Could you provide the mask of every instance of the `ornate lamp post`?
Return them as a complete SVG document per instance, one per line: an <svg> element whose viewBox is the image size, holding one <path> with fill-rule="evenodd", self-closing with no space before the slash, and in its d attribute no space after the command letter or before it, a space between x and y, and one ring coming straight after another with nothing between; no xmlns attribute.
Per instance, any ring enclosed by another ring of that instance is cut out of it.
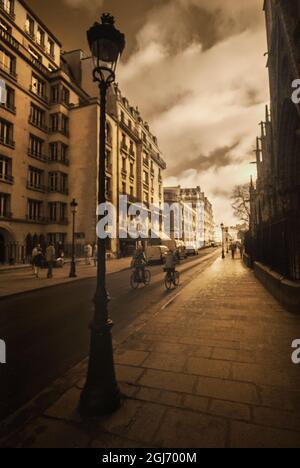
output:
<svg viewBox="0 0 300 468"><path fill-rule="evenodd" d="M94 301L95 305L94 318L91 325L91 336L90 355L87 380L80 399L80 413L84 416L100 416L112 413L120 407L121 402L120 393L116 379L114 366L112 340L111 331L113 324L108 315L108 307L109 297L106 287L106 240L98 238L97 288ZM87 33L88 40L94 64L93 77L95 82L98 82L100 93L100 144L98 186L98 204L104 204L106 200L106 175L105 171L106 147L106 96L108 88L115 80L115 74L117 63L125 47L125 36L114 27L114 18L108 14L102 14L101 23L95 23ZM99 217L99 221L102 219L103 215Z"/></svg>
<svg viewBox="0 0 300 468"><path fill-rule="evenodd" d="M71 206L72 218L72 256L70 272L69 277L71 278L75 278L77 277L76 270L75 248L75 220L78 209L78 204L74 198L70 205Z"/></svg>
<svg viewBox="0 0 300 468"><path fill-rule="evenodd" d="M225 253L224 238L224 225L222 222L221 226L222 232L222 259L225 259Z"/></svg>
<svg viewBox="0 0 300 468"><path fill-rule="evenodd" d="M230 228L226 227L226 242L227 249L226 251L228 255L229 253L229 229Z"/></svg>

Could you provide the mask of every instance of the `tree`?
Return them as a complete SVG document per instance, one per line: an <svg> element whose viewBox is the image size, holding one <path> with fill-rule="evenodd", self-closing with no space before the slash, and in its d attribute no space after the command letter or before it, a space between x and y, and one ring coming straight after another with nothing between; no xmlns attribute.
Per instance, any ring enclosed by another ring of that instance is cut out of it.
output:
<svg viewBox="0 0 300 468"><path fill-rule="evenodd" d="M233 200L232 207L234 211L234 215L240 220L244 222L249 226L250 222L250 193L249 184L245 184L243 185L239 185L234 188L231 198Z"/></svg>

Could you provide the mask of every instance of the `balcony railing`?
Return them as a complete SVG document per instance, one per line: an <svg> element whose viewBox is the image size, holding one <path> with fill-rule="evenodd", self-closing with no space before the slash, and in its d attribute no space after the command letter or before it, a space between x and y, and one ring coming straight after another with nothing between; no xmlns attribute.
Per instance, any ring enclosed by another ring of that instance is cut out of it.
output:
<svg viewBox="0 0 300 468"><path fill-rule="evenodd" d="M19 43L11 34L6 31L2 29L0 29L0 38L9 45L16 50L19 50Z"/></svg>
<svg viewBox="0 0 300 468"><path fill-rule="evenodd" d="M0 136L0 144L1 144L5 146L7 146L14 149L15 147L15 142L10 138L4 138Z"/></svg>
<svg viewBox="0 0 300 468"><path fill-rule="evenodd" d="M0 174L0 182L4 182L9 184L13 184L14 182L14 177L10 175L4 174Z"/></svg>
<svg viewBox="0 0 300 468"><path fill-rule="evenodd" d="M56 187L52 187L50 186L48 190L49 190L50 193L56 193L64 195L69 195L69 190L67 189L63 189Z"/></svg>
<svg viewBox="0 0 300 468"><path fill-rule="evenodd" d="M37 92L37 89L31 85L30 88L30 90L33 94L47 103L48 103L48 97L45 93L41 93Z"/></svg>
<svg viewBox="0 0 300 468"><path fill-rule="evenodd" d="M3 212L5 213L0 213L0 219L12 219L12 215L13 216L11 212L5 211Z"/></svg>
<svg viewBox="0 0 300 468"><path fill-rule="evenodd" d="M36 191L43 192L43 193L47 192L47 187L44 185L38 184L34 184L30 182L27 182L27 189Z"/></svg>
<svg viewBox="0 0 300 468"><path fill-rule="evenodd" d="M0 0L0 8L1 12L2 12L6 15L10 17L11 19L15 20L15 16L16 17L14 12L13 5L12 6L8 11L7 7L5 5L3 0Z"/></svg>
<svg viewBox="0 0 300 468"><path fill-rule="evenodd" d="M48 162L48 157L45 155L41 153L32 151L30 148L28 151L28 156L29 156L35 159L39 160L43 162Z"/></svg>
<svg viewBox="0 0 300 468"><path fill-rule="evenodd" d="M14 104L7 102L4 104L0 104L0 107L7 110L8 111L13 113L16 114L16 108Z"/></svg>
<svg viewBox="0 0 300 468"><path fill-rule="evenodd" d="M43 216L36 216L26 215L25 219L29 222L31 223L46 224L47 222L47 218Z"/></svg>

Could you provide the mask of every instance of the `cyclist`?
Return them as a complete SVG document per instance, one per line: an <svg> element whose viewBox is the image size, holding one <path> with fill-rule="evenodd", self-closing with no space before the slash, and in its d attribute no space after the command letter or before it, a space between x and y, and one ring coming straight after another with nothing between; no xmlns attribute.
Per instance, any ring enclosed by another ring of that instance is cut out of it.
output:
<svg viewBox="0 0 300 468"><path fill-rule="evenodd" d="M176 266L178 262L178 258L175 251L175 254L171 249L166 256L165 271L168 273L174 278Z"/></svg>
<svg viewBox="0 0 300 468"><path fill-rule="evenodd" d="M140 246L134 254L132 261L132 267L136 270L141 281L145 282L145 268L147 264L147 261L143 250Z"/></svg>

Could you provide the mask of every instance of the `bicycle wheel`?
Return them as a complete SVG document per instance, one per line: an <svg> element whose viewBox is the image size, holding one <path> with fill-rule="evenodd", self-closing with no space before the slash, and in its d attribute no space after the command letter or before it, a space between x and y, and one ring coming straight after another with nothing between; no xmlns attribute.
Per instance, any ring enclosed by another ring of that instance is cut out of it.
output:
<svg viewBox="0 0 300 468"><path fill-rule="evenodd" d="M178 287L180 284L180 273L176 271L174 275L174 283L175 287Z"/></svg>
<svg viewBox="0 0 300 468"><path fill-rule="evenodd" d="M168 290L172 289L173 283L171 276L168 273L165 278L165 286L167 290Z"/></svg>
<svg viewBox="0 0 300 468"><path fill-rule="evenodd" d="M138 282L136 277L136 273L132 273L130 281L131 287L133 289L137 289L139 286L139 282Z"/></svg>
<svg viewBox="0 0 300 468"><path fill-rule="evenodd" d="M151 272L149 270L145 270L145 285L149 285L151 281Z"/></svg>

